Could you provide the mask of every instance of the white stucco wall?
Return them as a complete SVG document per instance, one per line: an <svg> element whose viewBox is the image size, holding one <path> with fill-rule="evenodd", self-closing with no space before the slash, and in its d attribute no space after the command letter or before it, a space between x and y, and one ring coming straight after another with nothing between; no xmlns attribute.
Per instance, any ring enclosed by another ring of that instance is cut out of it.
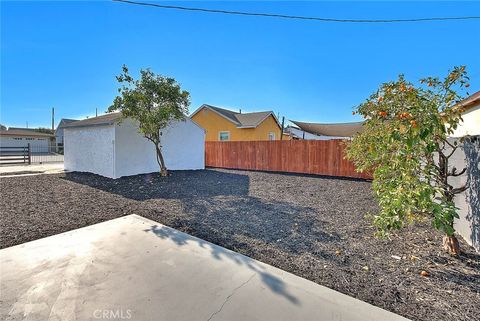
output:
<svg viewBox="0 0 480 321"><path fill-rule="evenodd" d="M47 152L50 142L49 138L45 137L32 137L18 136L14 137L10 136L0 136L0 146L9 147L18 147L27 146L29 143L32 149L32 150L39 151Z"/></svg>
<svg viewBox="0 0 480 321"><path fill-rule="evenodd" d="M205 165L204 157L205 157L205 131L188 118L186 120L172 123L168 128L163 131L162 138L162 150L167 168L171 170L185 170L204 169ZM143 137L138 131L138 127L133 120L127 119L115 125L115 174L117 178L123 176L133 175L144 173L159 172L159 167L156 158L155 148L152 142Z"/></svg>
<svg viewBox="0 0 480 321"><path fill-rule="evenodd" d="M114 125L108 125L104 126L98 126L71 128L65 128L64 133L64 140L65 144L64 155L64 166L65 170L95 173L106 177L115 178L114 166L115 130Z"/></svg>
<svg viewBox="0 0 480 321"><path fill-rule="evenodd" d="M472 136L476 135L480 135L480 105L479 105L465 112L462 116L463 121L459 123L459 124L452 137L462 137L468 135Z"/></svg>

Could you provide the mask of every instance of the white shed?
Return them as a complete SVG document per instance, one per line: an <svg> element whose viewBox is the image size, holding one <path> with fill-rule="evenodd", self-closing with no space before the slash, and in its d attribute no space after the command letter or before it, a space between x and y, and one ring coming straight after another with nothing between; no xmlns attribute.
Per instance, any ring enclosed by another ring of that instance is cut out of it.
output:
<svg viewBox="0 0 480 321"><path fill-rule="evenodd" d="M71 123L64 127L64 139L65 143L64 158L64 169L71 171L89 172L112 178L118 178L124 176L146 173L159 172L154 144L138 132L138 124L133 119L122 119L121 113L108 114ZM205 130L186 116L185 121L175 121L162 131L162 151L168 170L188 170L205 169Z"/></svg>

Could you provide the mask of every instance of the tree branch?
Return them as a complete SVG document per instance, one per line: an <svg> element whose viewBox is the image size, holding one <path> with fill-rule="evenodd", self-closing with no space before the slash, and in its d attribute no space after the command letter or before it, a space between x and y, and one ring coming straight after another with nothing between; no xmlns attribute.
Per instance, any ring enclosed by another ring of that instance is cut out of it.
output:
<svg viewBox="0 0 480 321"><path fill-rule="evenodd" d="M457 169L454 167L453 167L451 172L447 174L449 175L447 176L451 176L456 177L461 175L465 173L467 169L467 167L466 167L461 171L457 173L456 172Z"/></svg>
<svg viewBox="0 0 480 321"><path fill-rule="evenodd" d="M457 188L455 188L450 191L452 195L453 194L458 194L463 192L468 188L468 184L465 184L464 186Z"/></svg>

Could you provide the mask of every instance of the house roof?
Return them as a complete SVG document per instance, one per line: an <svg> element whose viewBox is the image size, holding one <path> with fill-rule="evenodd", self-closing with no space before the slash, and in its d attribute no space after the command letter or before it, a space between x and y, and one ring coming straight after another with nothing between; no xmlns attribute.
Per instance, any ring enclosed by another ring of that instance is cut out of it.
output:
<svg viewBox="0 0 480 321"><path fill-rule="evenodd" d="M114 112L112 113L107 113L107 114L95 117L88 118L68 123L63 126L64 128L85 127L91 126L110 125L114 123L114 122L122 117L121 112Z"/></svg>
<svg viewBox="0 0 480 321"><path fill-rule="evenodd" d="M281 126L278 120L272 111L264 111L260 112L244 113L236 112L226 109L213 106L206 104L204 104L189 116L191 117L204 108L207 108L213 111L235 124L239 128L254 128L264 121L268 116L272 115L280 128Z"/></svg>
<svg viewBox="0 0 480 321"><path fill-rule="evenodd" d="M9 130L21 130L34 132L37 131L37 128L31 128L15 127L8 127Z"/></svg>
<svg viewBox="0 0 480 321"><path fill-rule="evenodd" d="M30 129L22 129L18 128L20 129L7 129L9 130L0 129L0 136L18 136L39 137L46 137L51 138L55 135L46 133L38 132L34 130Z"/></svg>
<svg viewBox="0 0 480 321"><path fill-rule="evenodd" d="M67 124L62 127L66 128L89 127L94 126L111 125L113 124L122 117L122 113L120 112L107 113L107 114L82 120L78 120ZM206 130L188 117L185 117L204 132Z"/></svg>
<svg viewBox="0 0 480 321"><path fill-rule="evenodd" d="M65 127L65 125L70 123L80 121L76 119L72 119L62 118L59 123L57 127L57 129L64 127Z"/></svg>
<svg viewBox="0 0 480 321"><path fill-rule="evenodd" d="M479 105L480 105L480 91L477 91L477 92L468 97L457 104L454 108L462 108L465 110L463 111L468 111L470 109Z"/></svg>
<svg viewBox="0 0 480 321"><path fill-rule="evenodd" d="M301 129L307 132L318 135L323 136L348 137L351 137L362 130L363 122L339 123L311 123L296 121L291 121Z"/></svg>

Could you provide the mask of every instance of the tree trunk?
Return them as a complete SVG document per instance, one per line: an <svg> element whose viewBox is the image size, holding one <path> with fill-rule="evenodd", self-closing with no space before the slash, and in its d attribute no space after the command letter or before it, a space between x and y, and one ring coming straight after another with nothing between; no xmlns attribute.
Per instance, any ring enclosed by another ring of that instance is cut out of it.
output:
<svg viewBox="0 0 480 321"><path fill-rule="evenodd" d="M450 235L452 236L445 235L443 238L443 246L445 250L446 251L450 254L456 256L458 256L460 253L460 249L458 240L455 235Z"/></svg>
<svg viewBox="0 0 480 321"><path fill-rule="evenodd" d="M164 177L168 176L168 171L165 165L164 159L162 154L161 152L161 148L160 148L157 143L156 146L157 162L159 163L160 167L160 174L163 178Z"/></svg>

